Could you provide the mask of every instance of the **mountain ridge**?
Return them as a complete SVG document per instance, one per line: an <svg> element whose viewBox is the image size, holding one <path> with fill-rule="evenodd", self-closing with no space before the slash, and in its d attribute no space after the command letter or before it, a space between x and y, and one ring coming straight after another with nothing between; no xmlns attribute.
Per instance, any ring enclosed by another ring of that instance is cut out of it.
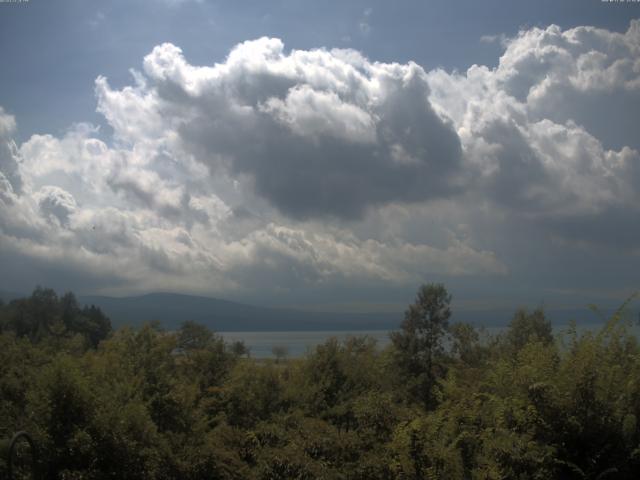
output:
<svg viewBox="0 0 640 480"><path fill-rule="evenodd" d="M185 321L191 320L203 324L215 331L223 332L244 331L341 331L386 330L398 329L404 317L404 312L372 312L368 313L317 311L258 306L219 298L170 292L151 292L145 294L120 297L97 295L77 295L78 302L83 305L94 305L100 308L111 320L114 327L130 326L137 327L149 321L158 321L165 329L177 329ZM493 327L507 325L513 316L516 308L496 308L479 310L454 310L450 322L468 322L477 326ZM553 325L567 324L573 318L580 324L595 324L603 322L587 306L565 309L553 308L544 310ZM29 295L15 292L0 291L0 298L5 302ZM600 311L605 317L614 312L612 308L605 308ZM634 319L639 314L634 310Z"/></svg>
<svg viewBox="0 0 640 480"><path fill-rule="evenodd" d="M98 306L110 317L114 326L130 325L135 326L148 321L159 321L164 328L178 328L182 322L190 320L203 324L216 331L343 330L386 329L398 328L402 314L388 313L361 313L315 312L256 306L217 298L165 292L154 292L137 296L121 297L97 296L79 296L78 300L81 304Z"/></svg>

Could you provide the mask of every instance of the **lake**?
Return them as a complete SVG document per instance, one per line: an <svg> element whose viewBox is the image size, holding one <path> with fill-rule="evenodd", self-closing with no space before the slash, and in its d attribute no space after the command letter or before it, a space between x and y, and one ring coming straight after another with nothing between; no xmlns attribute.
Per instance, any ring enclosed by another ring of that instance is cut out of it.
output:
<svg viewBox="0 0 640 480"><path fill-rule="evenodd" d="M367 336L375 339L379 347L384 347L390 342L388 330L365 330L361 331L293 331L271 332L219 332L227 342L243 341L250 350L252 358L266 358L273 357L272 349L275 345L287 348L289 357L303 357L307 351L323 343L331 337L335 337L341 340L356 336L360 337Z"/></svg>
<svg viewBox="0 0 640 480"><path fill-rule="evenodd" d="M228 342L243 341L250 350L251 358L269 358L274 357L272 350L275 346L287 348L289 358L303 357L310 350L323 343L331 337L335 337L341 340L356 336L360 337L365 336L375 339L379 348L383 348L390 343L389 330L360 330L356 331L299 331L235 332L218 332ZM596 331L604 325L588 323L576 326L579 333L588 330ZM495 335L506 328L494 326L484 328L486 334ZM568 329L568 323L552 327L556 335ZM640 328L635 322L632 329L636 336L640 336Z"/></svg>

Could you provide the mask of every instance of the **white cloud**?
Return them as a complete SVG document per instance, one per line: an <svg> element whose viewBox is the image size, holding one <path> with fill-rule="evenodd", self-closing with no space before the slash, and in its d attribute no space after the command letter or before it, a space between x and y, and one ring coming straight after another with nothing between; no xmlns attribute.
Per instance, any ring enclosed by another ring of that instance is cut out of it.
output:
<svg viewBox="0 0 640 480"><path fill-rule="evenodd" d="M34 135L18 147L13 141L15 119L0 109L0 260L25 265L23 281L34 271L69 282L67 287L117 292L160 289L222 294L263 288L277 292L344 285L409 286L436 277L502 276L515 274L521 252L507 243L513 239L531 250L550 248L597 248L611 242L603 232L637 219L640 156L632 138L614 146L606 126L581 121L599 113L563 99L589 95L595 102L615 94L632 104L639 90L639 21L622 34L584 27L564 31L557 27L528 30L509 40L496 69L473 65L466 73L426 72L417 64L375 63L353 50L285 51L281 40L264 38L237 45L222 63L203 67L189 64L178 47L163 43L147 55L131 86L114 90L103 76L95 80L98 109L115 132L112 141L102 142L93 126L78 123L62 136ZM633 250L640 229L632 222L620 247Z"/></svg>
<svg viewBox="0 0 640 480"><path fill-rule="evenodd" d="M577 118L596 118L603 113L594 108L587 112L576 109L575 95L588 94L592 99L609 95L611 90L626 96L629 106L637 100L636 84L640 78L640 70L631 66L640 63L640 53L637 42L640 21L634 21L624 35L586 26L564 31L556 26L524 31L509 41L498 66L494 70L474 65L464 74L450 74L440 70L429 72L430 100L439 112L451 118L461 139L466 158L482 172L476 187L480 187L479 194L490 197L502 208L537 219L564 218L573 215L596 215L611 209L623 209L635 215L638 196L636 187L639 156L637 149L624 145L617 149L606 148L597 136L605 132L576 123ZM615 118L609 120L609 130L616 129ZM555 114L548 117L544 112L553 109Z"/></svg>
<svg viewBox="0 0 640 480"><path fill-rule="evenodd" d="M498 35L483 35L480 37L480 41L484 43L493 44L491 43L496 43L502 46L507 46L508 44L508 37L504 34L500 34Z"/></svg>
<svg viewBox="0 0 640 480"><path fill-rule="evenodd" d="M505 268L491 252L477 251L461 240L448 248L436 248L425 244L396 241L392 244L357 236L345 229L333 229L314 221L299 224L281 217L271 209L265 210L273 219L265 222L245 208L233 208L215 192L216 180L206 169L193 176L194 165L186 157L167 150L166 136L143 136L138 143L131 138L121 147L110 147L95 137L96 129L86 125L78 125L59 138L48 135L35 135L19 147L21 175L26 189L17 195L5 177L1 177L0 256L8 262L20 261L39 270L43 281L63 281L66 288L93 289L112 293L166 289L224 293L254 288L258 279L272 278L268 288L277 291L330 285L334 281L390 282L397 284L416 281L426 269L434 274L464 275L482 272L502 274ZM220 192L231 200L237 185L233 184ZM29 269L23 269L26 283ZM21 282L19 275L11 281Z"/></svg>
<svg viewBox="0 0 640 480"><path fill-rule="evenodd" d="M15 118L11 115L5 112L0 105L0 174L3 179L2 183L9 183L12 191L20 192L22 185L22 180L19 173L19 159L15 142L11 139L16 127ZM8 189L8 185L3 187L4 190Z"/></svg>
<svg viewBox="0 0 640 480"><path fill-rule="evenodd" d="M45 186L34 194L34 198L37 202L41 212L46 216L56 220L63 226L68 226L69 222L69 218L77 209L77 205L73 196L68 192L58 187L52 186Z"/></svg>
<svg viewBox="0 0 640 480"><path fill-rule="evenodd" d="M318 141L324 136L329 136L347 141L366 144L376 142L376 135L375 120L369 113L354 105L343 103L335 92L316 91L306 85L290 89L284 100L274 97L268 99L260 109L265 112L270 114L301 137L314 138Z"/></svg>
<svg viewBox="0 0 640 480"><path fill-rule="evenodd" d="M411 62L405 65L372 63L353 50L318 50L285 52L282 42L276 39L262 38L235 46L224 63L208 67L192 66L186 62L180 49L170 44L159 45L144 60L145 80L119 91L113 91L102 77L97 80L99 107L114 128L117 138L129 141L142 135L148 141L162 142L169 149L183 148L184 154L209 166L216 175L223 174L248 179L255 193L287 216L299 219L331 216L350 218L362 217L370 207L395 201L421 201L441 195L454 187L461 162L459 141L451 127L434 112L428 100L429 88L424 70ZM398 145L414 161L397 163Z"/></svg>

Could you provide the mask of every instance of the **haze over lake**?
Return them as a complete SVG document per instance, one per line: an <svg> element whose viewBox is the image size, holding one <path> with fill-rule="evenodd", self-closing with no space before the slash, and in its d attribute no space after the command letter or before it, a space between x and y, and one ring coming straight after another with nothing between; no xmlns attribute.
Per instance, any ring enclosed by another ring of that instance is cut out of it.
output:
<svg viewBox="0 0 640 480"><path fill-rule="evenodd" d="M274 357L273 347L285 347L287 357L292 358L301 357L312 351L317 347L333 337L343 341L351 337L367 337L375 340L379 348L384 348L390 344L390 330L362 330L358 331L302 331L246 332L219 332L227 342L242 341L249 348L251 357L258 359ZM575 329L579 333L589 330L594 331L602 327L603 323L595 323L591 324L583 324ZM554 325L554 335L564 335L569 329L569 324ZM487 335L495 335L504 331L505 327L494 327L483 329ZM636 324L631 328L635 335L640 339L640 325Z"/></svg>

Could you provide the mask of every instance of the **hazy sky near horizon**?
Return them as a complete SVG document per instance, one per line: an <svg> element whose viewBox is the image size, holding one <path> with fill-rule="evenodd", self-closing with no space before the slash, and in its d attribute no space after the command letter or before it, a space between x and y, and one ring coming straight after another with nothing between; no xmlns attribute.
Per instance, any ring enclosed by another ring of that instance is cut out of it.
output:
<svg viewBox="0 0 640 480"><path fill-rule="evenodd" d="M445 282L460 307L479 308L543 303L558 306L621 300L640 284L640 2L565 1L509 2L495 0L448 2L277 1L211 2L205 0L57 1L30 0L24 3L0 3L0 266L0 290L29 291L37 284L78 292L122 295L158 291L193 293L271 305L363 310L394 309L412 299L420 282Z"/></svg>

